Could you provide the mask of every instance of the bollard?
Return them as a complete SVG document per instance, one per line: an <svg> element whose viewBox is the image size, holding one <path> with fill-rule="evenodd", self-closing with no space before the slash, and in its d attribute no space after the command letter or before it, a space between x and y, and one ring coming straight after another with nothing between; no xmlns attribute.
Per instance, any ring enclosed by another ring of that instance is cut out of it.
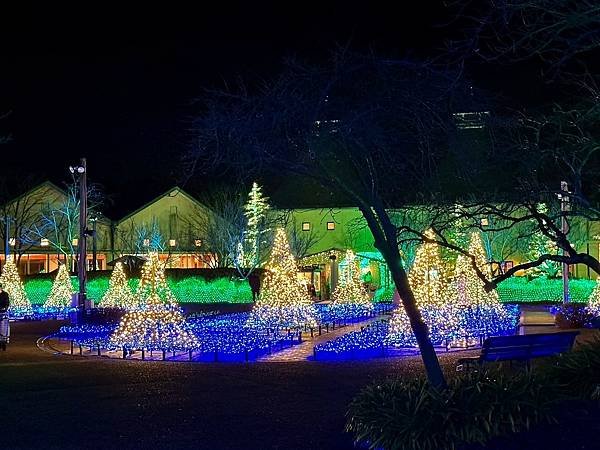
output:
<svg viewBox="0 0 600 450"><path fill-rule="evenodd" d="M302 331L299 331L298 336L298 343L300 344L302 341Z"/></svg>
<svg viewBox="0 0 600 450"><path fill-rule="evenodd" d="M166 357L166 350L163 349L162 352L162 360L165 361Z"/></svg>
<svg viewBox="0 0 600 450"><path fill-rule="evenodd" d="M172 354L173 358L174 357L176 356L176 352L175 349L173 349Z"/></svg>
<svg viewBox="0 0 600 450"><path fill-rule="evenodd" d="M327 321L326 326L326 333L329 333L329 324Z"/></svg>
<svg viewBox="0 0 600 450"><path fill-rule="evenodd" d="M314 336L314 330L312 326L310 329L311 334L311 338L315 337Z"/></svg>
<svg viewBox="0 0 600 450"><path fill-rule="evenodd" d="M145 359L145 350L143 347L141 350L141 357L144 362Z"/></svg>
<svg viewBox="0 0 600 450"><path fill-rule="evenodd" d="M192 361L192 352L191 348L188 352L188 360L191 361Z"/></svg>
<svg viewBox="0 0 600 450"><path fill-rule="evenodd" d="M72 339L70 342L70 354L73 355L74 353L74 342Z"/></svg>
<svg viewBox="0 0 600 450"><path fill-rule="evenodd" d="M322 333L322 327L320 323L318 328L319 334L320 337Z"/></svg>
<svg viewBox="0 0 600 450"><path fill-rule="evenodd" d="M335 330L335 319L332 324L332 330Z"/></svg>
<svg viewBox="0 0 600 450"><path fill-rule="evenodd" d="M124 345L122 348L122 358L125 359L126 359L126 349Z"/></svg>
<svg viewBox="0 0 600 450"><path fill-rule="evenodd" d="M82 347L80 343L79 346L79 355L82 356Z"/></svg>
<svg viewBox="0 0 600 450"><path fill-rule="evenodd" d="M101 352L100 345L99 343L97 346L97 356L101 356Z"/></svg>

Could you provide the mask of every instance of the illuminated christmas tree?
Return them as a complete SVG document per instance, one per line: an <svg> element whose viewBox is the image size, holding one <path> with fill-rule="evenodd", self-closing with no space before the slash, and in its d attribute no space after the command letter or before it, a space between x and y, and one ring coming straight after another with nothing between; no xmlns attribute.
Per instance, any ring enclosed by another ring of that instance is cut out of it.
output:
<svg viewBox="0 0 600 450"><path fill-rule="evenodd" d="M453 341L459 332L458 319L454 307L448 300L448 283L445 266L442 260L438 244L434 242L425 242L417 249L414 263L408 275L409 283L414 294L417 306L420 310L424 320L429 328L431 338L434 343L449 342ZM390 320L388 342L393 345L415 345L416 343L408 317L403 308L399 308ZM432 230L428 230L424 233L427 239L435 239L435 235Z"/></svg>
<svg viewBox="0 0 600 450"><path fill-rule="evenodd" d="M305 287L298 281L296 261L291 251L284 229L278 228L276 234L271 255L266 267L266 273L257 302L250 316L249 324L267 327L283 327L316 326L317 322L312 301Z"/></svg>
<svg viewBox="0 0 600 450"><path fill-rule="evenodd" d="M60 264L57 275L56 276L49 295L44 305L45 308L67 308L71 306L71 300L74 292L72 286L70 277L65 264Z"/></svg>
<svg viewBox="0 0 600 450"><path fill-rule="evenodd" d="M600 277L598 277L596 284L588 300L587 311L591 314L595 316L600 316Z"/></svg>
<svg viewBox="0 0 600 450"><path fill-rule="evenodd" d="M248 201L244 206L244 214L247 219L247 227L244 233L244 245L239 248L237 257L238 261L243 261L244 267L257 267L261 261L261 245L264 244L263 239L263 235L267 232L266 225L267 213L269 209L268 198L262 192L262 188L254 181L248 197Z"/></svg>
<svg viewBox="0 0 600 450"><path fill-rule="evenodd" d="M332 301L331 310L337 316L359 316L368 314L374 309L368 292L363 285L361 278L360 268L360 264L352 250L347 250L338 283L332 295Z"/></svg>
<svg viewBox="0 0 600 450"><path fill-rule="evenodd" d="M122 262L117 262L111 276L108 289L104 295L99 305L100 308L119 308L127 310L135 309L138 305L136 298L133 294L127 283L127 279Z"/></svg>
<svg viewBox="0 0 600 450"><path fill-rule="evenodd" d="M157 252L150 252L148 257L142 268L142 272L139 285L136 293L137 303L142 305L155 294L163 303L178 304L166 281L163 263L160 260Z"/></svg>
<svg viewBox="0 0 600 450"><path fill-rule="evenodd" d="M152 253L144 265L138 291L136 295L140 306L135 310L125 313L118 327L110 337L110 343L115 346L121 347L125 346L132 349L159 349L172 350L176 349L185 350L199 347L199 342L196 336L192 332L166 283L163 266L160 262L156 253Z"/></svg>
<svg viewBox="0 0 600 450"><path fill-rule="evenodd" d="M12 317L29 315L32 314L32 307L26 293L18 272L16 265L12 256L9 256L0 276L0 284L4 290L8 293L10 301L9 313Z"/></svg>
<svg viewBox="0 0 600 450"><path fill-rule="evenodd" d="M486 292L483 282L473 267L472 260L464 255L459 255L456 262L455 275L453 286L457 304L462 310L462 327L468 330L478 329L486 335L504 329L509 318L506 310L499 300L497 290ZM488 280L493 277L479 232L473 232L470 237L468 251L475 259L476 266Z"/></svg>

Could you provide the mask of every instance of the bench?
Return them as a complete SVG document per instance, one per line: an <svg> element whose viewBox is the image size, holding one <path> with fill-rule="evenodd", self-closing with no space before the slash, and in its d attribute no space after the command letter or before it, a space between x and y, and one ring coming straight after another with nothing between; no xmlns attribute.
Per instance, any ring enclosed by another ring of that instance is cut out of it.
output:
<svg viewBox="0 0 600 450"><path fill-rule="evenodd" d="M569 351L572 349L576 337L580 331L566 331L568 332L546 333L523 335L501 336L488 337L483 343L480 356L462 358L458 360L456 370L459 371L466 367L470 367L475 364L480 365L487 362L508 361L525 361L527 366L532 358L551 356Z"/></svg>

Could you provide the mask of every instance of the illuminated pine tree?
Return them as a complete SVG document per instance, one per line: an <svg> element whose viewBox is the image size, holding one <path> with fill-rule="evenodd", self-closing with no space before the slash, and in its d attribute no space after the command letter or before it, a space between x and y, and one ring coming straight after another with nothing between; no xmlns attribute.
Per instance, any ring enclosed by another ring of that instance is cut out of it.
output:
<svg viewBox="0 0 600 450"><path fill-rule="evenodd" d="M0 284L4 290L8 293L10 301L9 314L14 317L28 315L32 314L32 307L29 299L28 298L21 280L13 257L9 255L0 277Z"/></svg>
<svg viewBox="0 0 600 450"><path fill-rule="evenodd" d="M299 282L297 274L297 267L295 259L291 252L284 228L278 228L276 234L270 258L267 264L265 277L260 292L259 297L249 319L250 324L269 327L281 327L316 326L314 306L305 287Z"/></svg>
<svg viewBox="0 0 600 450"><path fill-rule="evenodd" d="M136 308L138 304L136 299L128 285L127 279L122 262L117 262L111 276L108 289L104 295L99 305L100 308L119 308L129 310Z"/></svg>
<svg viewBox="0 0 600 450"><path fill-rule="evenodd" d="M598 277L596 284L589 298L588 297L588 302L587 311L591 314L597 317L600 317L600 277Z"/></svg>
<svg viewBox="0 0 600 450"><path fill-rule="evenodd" d="M263 243L264 235L268 230L266 228L266 215L269 209L268 198L262 192L262 188L254 181L248 197L248 201L244 207L244 214L247 219L247 227L244 234L245 246L245 252L242 248L242 257L247 267L256 267L260 264L261 256L261 248Z"/></svg>
<svg viewBox="0 0 600 450"><path fill-rule="evenodd" d="M155 297L157 297L161 302L166 303L176 304L177 302L173 294L168 285L165 277L164 266L156 252L150 252L148 257L142 268L142 272L136 295L136 299L138 304L142 305Z"/></svg>
<svg viewBox="0 0 600 450"><path fill-rule="evenodd" d="M74 293L69 274L65 265L61 263L51 289L50 293L44 305L45 308L67 308L71 306L71 301L73 293Z"/></svg>
<svg viewBox="0 0 600 450"><path fill-rule="evenodd" d="M137 295L140 306L135 310L127 312L122 318L120 324L110 337L110 343L115 346L136 349L157 349L172 350L176 349L185 350L199 347L199 342L187 323L184 316L173 295L166 284L163 266L160 262L156 253L152 253L144 265Z"/></svg>
<svg viewBox="0 0 600 450"><path fill-rule="evenodd" d="M445 265L441 258L439 246L434 242L425 242L417 249L414 263L408 275L409 283L415 297L416 303L429 329L432 341L437 343L453 341L459 332L458 321L453 306L448 300L448 283ZM388 342L397 345L415 345L416 342L410 324L408 316L402 307L398 309L390 320ZM435 239L435 235L431 229L424 232L427 239Z"/></svg>
<svg viewBox="0 0 600 450"><path fill-rule="evenodd" d="M463 308L463 328L468 329L478 328L488 334L504 328L508 319L507 311L500 302L497 290L486 292L485 285L473 267L472 259L460 254L456 262L455 277L453 285L458 305ZM470 237L468 251L475 259L475 264L487 279L491 279L492 273L479 232L473 232Z"/></svg>
<svg viewBox="0 0 600 450"><path fill-rule="evenodd" d="M446 294L447 286L447 276L445 266L440 255L440 250L438 244L434 242L425 242L417 249L414 263L408 275L409 283L414 294L416 302L418 307L433 306L444 306L447 302ZM435 236L432 230L427 230L424 234L429 239L434 239Z"/></svg>
<svg viewBox="0 0 600 450"><path fill-rule="evenodd" d="M343 265L340 274L339 281L332 295L331 311L338 318L363 316L368 314L374 309L368 292L365 288L361 280L360 265L355 255L351 250L347 250Z"/></svg>

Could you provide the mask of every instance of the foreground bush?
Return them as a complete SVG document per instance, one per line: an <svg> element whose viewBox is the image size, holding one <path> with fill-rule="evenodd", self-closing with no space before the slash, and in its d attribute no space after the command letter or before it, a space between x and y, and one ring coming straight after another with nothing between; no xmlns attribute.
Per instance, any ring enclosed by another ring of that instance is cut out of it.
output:
<svg viewBox="0 0 600 450"><path fill-rule="evenodd" d="M596 337L596 339L588 343L580 344L576 350L560 355L552 359L550 363L542 368L547 377L551 379L561 387L565 395L571 396L585 400L600 400L600 338Z"/></svg>
<svg viewBox="0 0 600 450"><path fill-rule="evenodd" d="M558 400L557 387L542 380L530 372L525 372L512 376L495 371L485 371L454 378L446 391L439 391L432 387L424 380L408 380L393 379L369 385L352 401L347 416L346 430L353 433L356 441L366 444L372 449L391 449L428 450L455 449L468 444L484 444L493 437L529 429L534 424L555 422L553 408Z"/></svg>

